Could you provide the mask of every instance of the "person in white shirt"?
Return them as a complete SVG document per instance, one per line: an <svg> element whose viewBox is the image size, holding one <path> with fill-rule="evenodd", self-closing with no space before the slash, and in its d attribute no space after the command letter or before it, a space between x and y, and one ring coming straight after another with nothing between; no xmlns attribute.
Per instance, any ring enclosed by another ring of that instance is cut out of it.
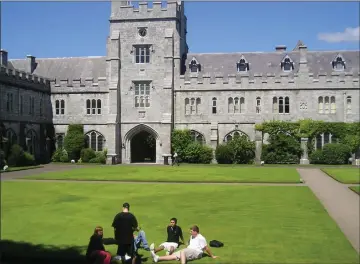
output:
<svg viewBox="0 0 360 264"><path fill-rule="evenodd" d="M172 166L176 164L179 166L178 155L176 151L173 155L173 157Z"/></svg>
<svg viewBox="0 0 360 264"><path fill-rule="evenodd" d="M205 237L200 234L198 226L194 225L190 230L191 238L190 236L189 245L185 248L176 252L171 255L164 256L160 256L156 255L152 249L151 254L154 262L173 260L180 260L181 264L185 264L187 260L188 261L194 260L202 258L204 250L213 260L218 256L213 255L210 249L207 244Z"/></svg>

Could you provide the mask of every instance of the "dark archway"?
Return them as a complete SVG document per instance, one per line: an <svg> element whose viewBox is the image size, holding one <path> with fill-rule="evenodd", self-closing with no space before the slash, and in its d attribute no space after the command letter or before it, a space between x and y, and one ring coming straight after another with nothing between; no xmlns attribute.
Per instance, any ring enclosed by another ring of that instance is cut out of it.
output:
<svg viewBox="0 0 360 264"><path fill-rule="evenodd" d="M156 162L156 140L153 135L146 131L141 131L132 137L131 142L131 163L148 162Z"/></svg>

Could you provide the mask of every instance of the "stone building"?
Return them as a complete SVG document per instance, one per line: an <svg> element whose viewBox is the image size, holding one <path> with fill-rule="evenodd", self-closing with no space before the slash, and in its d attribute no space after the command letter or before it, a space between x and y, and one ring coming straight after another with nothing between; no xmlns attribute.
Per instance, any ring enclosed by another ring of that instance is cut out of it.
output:
<svg viewBox="0 0 360 264"><path fill-rule="evenodd" d="M14 69L8 61L8 53L4 50L0 50L0 107L1 115L0 122L2 137L0 148L7 151L13 144L19 144L26 151L33 155L38 162L49 162L53 147L52 141L53 135L51 97L50 90L50 83L46 79L30 73L34 71L31 67L35 65L35 58L28 55L23 71Z"/></svg>
<svg viewBox="0 0 360 264"><path fill-rule="evenodd" d="M348 122L359 121L359 51L310 51L300 40L292 51L283 46L276 46L273 52L249 52L202 54L189 53L186 39L187 29L187 19L184 13L184 1L153 2L151 8L147 2L142 2L136 7L125 1L114 1L111 6L110 27L106 56L88 57L54 58L17 60L8 61L12 68L26 70L50 80L53 121L58 144L61 144L69 123L82 123L88 139L89 146L96 150L108 149L109 162L124 163L147 161L161 163L164 155L171 153L171 131L175 128L187 128L192 130L194 139L214 147L218 144L230 140L235 133L245 134L252 140L263 141L255 131L255 124L268 120L296 120L307 118L318 120ZM318 135L317 148L331 141L331 135Z"/></svg>

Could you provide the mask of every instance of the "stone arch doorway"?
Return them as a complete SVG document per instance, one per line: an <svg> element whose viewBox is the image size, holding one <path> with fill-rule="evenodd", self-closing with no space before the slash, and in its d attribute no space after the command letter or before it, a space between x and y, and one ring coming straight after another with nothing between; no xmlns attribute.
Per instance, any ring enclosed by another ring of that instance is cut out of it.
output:
<svg viewBox="0 0 360 264"><path fill-rule="evenodd" d="M145 130L139 132L132 137L130 141L130 149L131 157L130 159L131 163L151 162L155 163L156 161L156 140L154 136L152 134Z"/></svg>

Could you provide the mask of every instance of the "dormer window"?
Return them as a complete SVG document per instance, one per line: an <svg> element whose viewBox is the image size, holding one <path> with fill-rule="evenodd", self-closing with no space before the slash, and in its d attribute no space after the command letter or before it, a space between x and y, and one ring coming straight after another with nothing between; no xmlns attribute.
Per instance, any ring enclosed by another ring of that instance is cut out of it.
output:
<svg viewBox="0 0 360 264"><path fill-rule="evenodd" d="M201 68L200 65L194 57L189 64L190 72L195 73L200 72Z"/></svg>
<svg viewBox="0 0 360 264"><path fill-rule="evenodd" d="M286 56L281 63L281 67L284 72L289 72L293 70L294 70L294 64L290 57Z"/></svg>
<svg viewBox="0 0 360 264"><path fill-rule="evenodd" d="M343 59L341 55L338 55L332 62L332 66L335 71L342 71L346 68L344 59Z"/></svg>
<svg viewBox="0 0 360 264"><path fill-rule="evenodd" d="M237 71L240 72L245 72L249 71L249 64L243 56L242 56L240 60L237 64Z"/></svg>

